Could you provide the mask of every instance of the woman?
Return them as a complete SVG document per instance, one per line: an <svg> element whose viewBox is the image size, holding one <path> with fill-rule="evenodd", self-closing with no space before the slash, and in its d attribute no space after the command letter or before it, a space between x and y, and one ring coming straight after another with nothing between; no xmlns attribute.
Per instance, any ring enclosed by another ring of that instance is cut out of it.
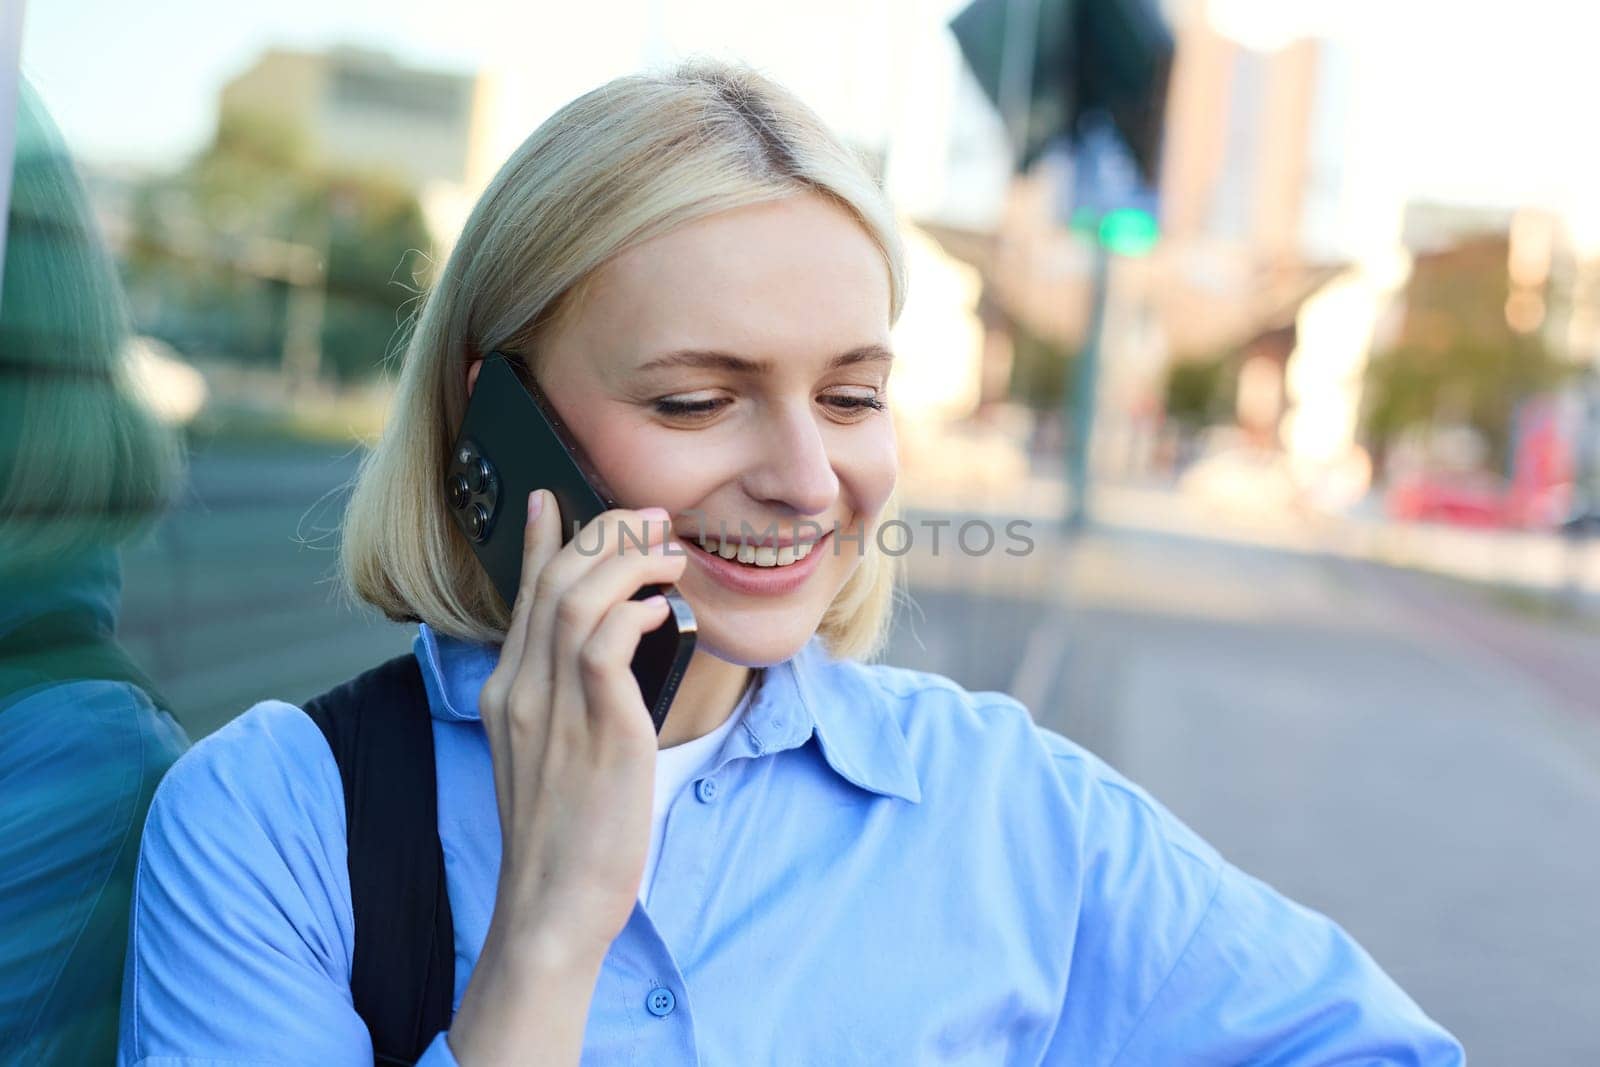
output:
<svg viewBox="0 0 1600 1067"><path fill-rule="evenodd" d="M1460 1062L1459 1049L1333 924L1240 873L1137 788L1000 694L972 694L939 677L858 662L881 641L895 576L871 531L890 514L897 461L886 401L890 329L905 295L900 249L888 206L856 160L792 96L744 69L690 64L667 76L622 78L567 105L521 147L486 190L420 314L402 372L394 419L360 477L342 545L353 589L394 618L421 621L413 650L427 685L455 962L454 1020L428 1042L421 1063L887 1063ZM350 998L352 925L339 773L317 728L297 707L268 701L200 744L163 783L146 833L123 1020L122 1062L363 1063L374 1053ZM565 547L548 493L530 499L522 587L509 618L448 517L440 477L483 358L504 351L537 380L623 503ZM628 667L637 638L665 620L664 604L628 598L647 582L676 582L699 618L700 643L658 739ZM741 547L718 533L743 527L774 532Z"/></svg>
<svg viewBox="0 0 1600 1067"><path fill-rule="evenodd" d="M188 742L141 673L114 641L121 581L117 546L159 516L179 468L176 442L135 395L124 357L128 323L115 271L95 228L86 194L60 135L29 84L21 84L0 304L0 1064L105 1064L116 1055L120 982L140 827L158 780Z"/></svg>

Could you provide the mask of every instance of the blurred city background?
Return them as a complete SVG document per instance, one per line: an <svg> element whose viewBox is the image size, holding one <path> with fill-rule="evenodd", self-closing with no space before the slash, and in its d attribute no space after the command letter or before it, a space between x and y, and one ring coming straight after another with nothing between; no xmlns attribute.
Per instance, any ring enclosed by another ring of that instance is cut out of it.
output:
<svg viewBox="0 0 1600 1067"><path fill-rule="evenodd" d="M132 354L153 406L188 438L191 464L181 500L126 557L121 634L198 738L264 697L301 700L408 646L411 633L338 601L332 580L340 511L363 446L381 427L403 324L498 162L559 104L615 75L698 53L746 59L795 89L862 153L900 210L912 272L892 388L903 457L902 497L913 518L1033 522L1032 555L912 552L909 591L887 659L1011 694L1146 787L1242 867L1341 921L1482 1064L1600 1064L1600 140L1587 113L1600 16L1556 0L1501 6L1289 0L817 0L801 15L715 0L640 0L589 6L305 0L229 9L190 0L141 5L59 0L27 6L19 61L75 153L127 291L138 334Z"/></svg>

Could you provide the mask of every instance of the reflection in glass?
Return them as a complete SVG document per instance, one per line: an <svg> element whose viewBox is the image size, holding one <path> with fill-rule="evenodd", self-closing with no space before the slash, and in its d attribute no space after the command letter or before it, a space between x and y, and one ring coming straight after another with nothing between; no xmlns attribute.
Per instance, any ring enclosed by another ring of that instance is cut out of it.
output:
<svg viewBox="0 0 1600 1067"><path fill-rule="evenodd" d="M177 475L177 446L138 397L128 376L126 315L115 272L89 212L83 187L58 133L33 91L22 85L0 308L0 1063L109 1063L114 1057L130 888L144 815L157 780L188 742L147 678L114 640L122 580L118 547L158 516Z"/></svg>

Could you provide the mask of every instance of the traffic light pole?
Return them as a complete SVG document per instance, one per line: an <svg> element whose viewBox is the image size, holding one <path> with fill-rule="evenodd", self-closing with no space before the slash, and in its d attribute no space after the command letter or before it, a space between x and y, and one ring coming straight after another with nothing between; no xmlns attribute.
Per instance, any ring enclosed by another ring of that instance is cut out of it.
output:
<svg viewBox="0 0 1600 1067"><path fill-rule="evenodd" d="M1077 360L1073 388L1064 392L1063 415L1068 429L1066 463L1068 478L1068 493L1064 524L1069 533L1079 532L1087 525L1089 518L1088 499L1090 476L1089 469L1104 324L1108 296L1111 251L1096 231L1093 236L1092 287L1090 318L1083 345Z"/></svg>

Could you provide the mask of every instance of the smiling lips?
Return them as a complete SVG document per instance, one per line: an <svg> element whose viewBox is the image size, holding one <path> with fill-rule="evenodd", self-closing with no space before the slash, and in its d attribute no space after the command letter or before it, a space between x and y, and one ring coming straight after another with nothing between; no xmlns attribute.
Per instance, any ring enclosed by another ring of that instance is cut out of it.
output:
<svg viewBox="0 0 1600 1067"><path fill-rule="evenodd" d="M714 582L740 594L760 596L780 596L799 590L818 568L825 553L819 550L826 542L831 532L819 538L792 541L788 544L754 545L707 534L700 538L680 537L680 541L690 548L689 555L701 571Z"/></svg>
<svg viewBox="0 0 1600 1067"><path fill-rule="evenodd" d="M726 539L714 534L702 534L698 540L698 545L708 553L718 555L723 559L760 567L786 567L806 558L815 547L815 540L757 545L738 539Z"/></svg>

